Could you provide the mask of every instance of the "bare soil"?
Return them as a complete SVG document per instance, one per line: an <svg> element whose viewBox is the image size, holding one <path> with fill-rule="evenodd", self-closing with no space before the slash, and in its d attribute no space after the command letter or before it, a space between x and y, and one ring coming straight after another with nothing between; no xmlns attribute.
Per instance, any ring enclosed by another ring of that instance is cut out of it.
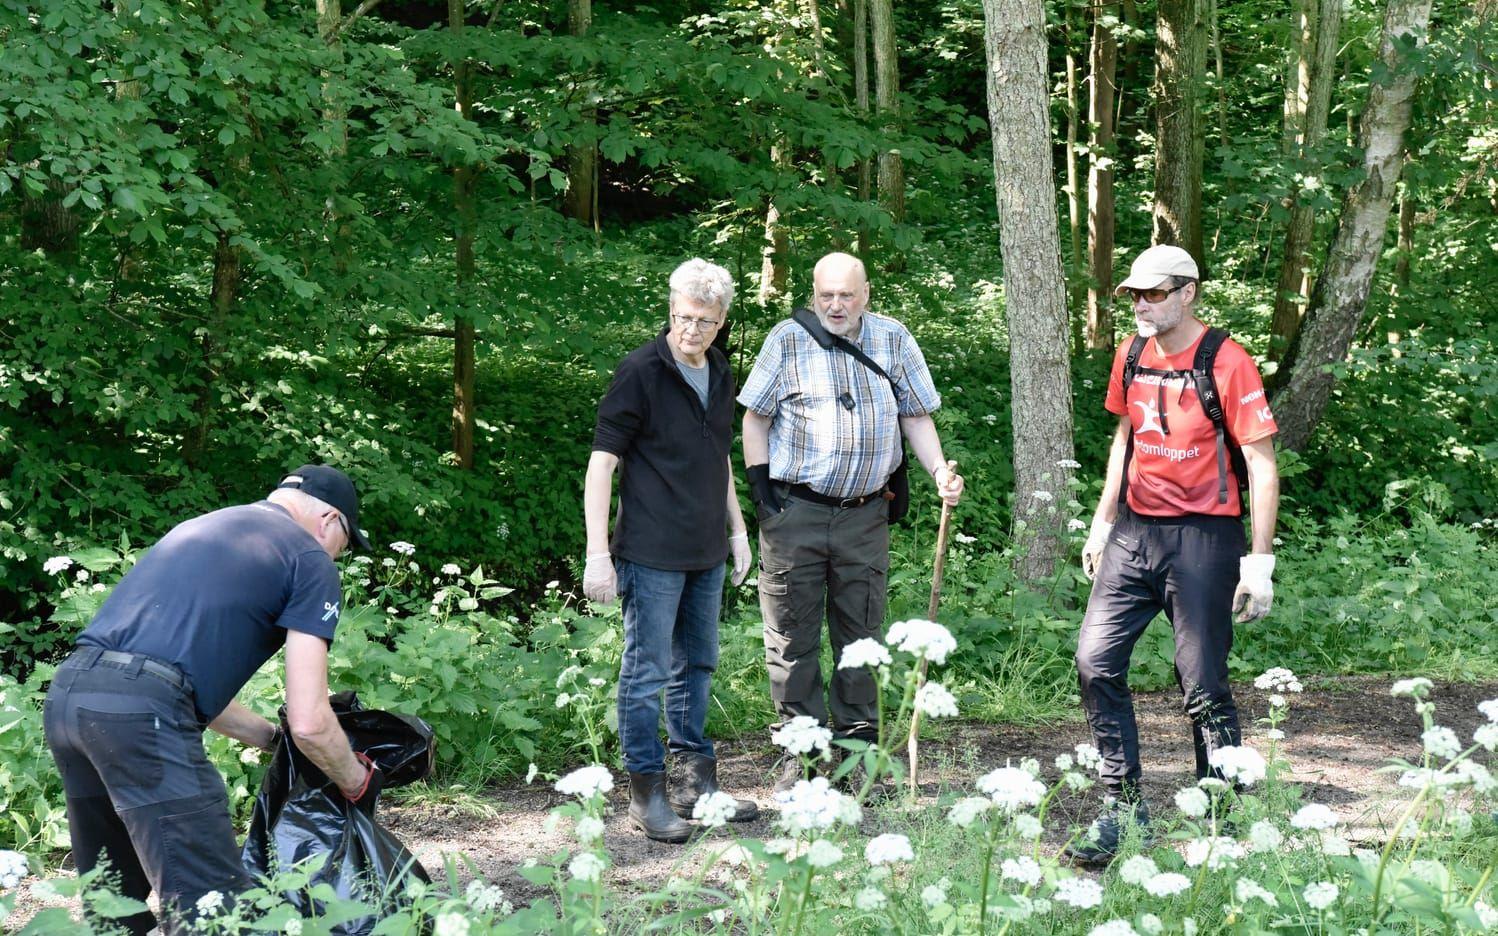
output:
<svg viewBox="0 0 1498 936"><path fill-rule="evenodd" d="M1376 840L1383 822L1402 801L1391 776L1376 771L1394 759L1418 760L1422 727L1410 701L1389 696L1389 678L1339 677L1309 680L1305 694L1293 698L1282 747L1306 799L1331 806L1346 824L1352 840ZM456 803L414 802L381 808L381 819L435 875L452 859L461 881L479 875L501 885L518 904L539 893L516 872L527 859L544 861L555 852L575 847L569 823L547 823L548 812L565 800L539 779L534 784L497 787ZM1091 737L1080 714L1075 720L1035 727L959 723L941 725L921 743L922 793L913 807L904 796L866 811L866 828L907 824L921 814L969 792L976 777L1006 763L1034 756L1053 777L1052 759ZM1137 695L1146 796L1159 816L1172 814L1174 791L1195 781L1190 731L1175 694L1162 692ZM617 773L605 841L611 860L609 883L627 890L653 890L684 869L677 866L685 848L648 841L628 823L625 777ZM779 755L766 736L719 743L720 783L732 793L761 803L761 818L712 833L724 839L774 836L771 791ZM1498 683L1438 685L1432 695L1439 721L1467 740L1481 720L1476 703L1498 696ZM1262 749L1267 746L1259 720L1268 715L1267 694L1243 685L1235 687L1247 743ZM1086 825L1097 806L1096 790L1059 797L1047 826ZM19 908L3 926L15 929L39 909L58 902L37 897L23 883Z"/></svg>

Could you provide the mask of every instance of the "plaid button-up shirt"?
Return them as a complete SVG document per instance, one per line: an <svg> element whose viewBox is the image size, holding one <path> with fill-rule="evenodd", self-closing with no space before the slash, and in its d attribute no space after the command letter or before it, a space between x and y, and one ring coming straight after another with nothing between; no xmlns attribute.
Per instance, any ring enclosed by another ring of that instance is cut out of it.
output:
<svg viewBox="0 0 1498 936"><path fill-rule="evenodd" d="M822 495L853 498L880 490L898 465L902 455L899 417L933 413L941 402L920 349L906 328L894 319L865 312L856 344L888 373L897 388L892 392L890 383L844 351L822 348L806 330L791 320L780 321L770 332L737 400L749 410L771 419L769 445L771 478L807 485ZM846 392L854 403L850 410L838 400Z"/></svg>

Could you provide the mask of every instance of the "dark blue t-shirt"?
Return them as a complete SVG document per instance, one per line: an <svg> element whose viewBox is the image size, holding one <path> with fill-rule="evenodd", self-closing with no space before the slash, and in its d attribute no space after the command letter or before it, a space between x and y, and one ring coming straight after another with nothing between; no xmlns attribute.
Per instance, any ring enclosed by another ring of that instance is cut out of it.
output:
<svg viewBox="0 0 1498 936"><path fill-rule="evenodd" d="M138 653L178 666L193 685L198 714L208 721L220 714L257 669L283 645L288 628L331 640L339 617L341 594L339 575L333 561L312 536L293 521L289 513L277 505L265 502L226 508L180 523L151 548L119 583L76 643Z"/></svg>

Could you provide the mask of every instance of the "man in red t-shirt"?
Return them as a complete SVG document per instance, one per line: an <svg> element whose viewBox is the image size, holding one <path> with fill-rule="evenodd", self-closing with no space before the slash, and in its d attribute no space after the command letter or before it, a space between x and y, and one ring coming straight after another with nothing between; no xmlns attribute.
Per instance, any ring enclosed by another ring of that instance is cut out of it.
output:
<svg viewBox="0 0 1498 936"><path fill-rule="evenodd" d="M1231 458L1220 457L1217 428L1203 407L1190 371L1209 328L1192 312L1199 295L1198 265L1184 249L1160 244L1141 253L1116 292L1130 294L1139 335L1145 339L1128 390L1122 382L1132 340L1122 342L1113 363L1105 407L1119 418L1110 453L1104 489L1083 554L1083 569L1094 582L1076 653L1082 701L1102 759L1101 778L1109 800L1087 839L1068 848L1069 856L1082 863L1107 862L1116 854L1124 821L1147 824L1149 814L1141 796L1138 733L1127 678L1131 650L1150 622L1163 610L1175 631L1175 672L1194 733L1197 778L1218 775L1208 762L1213 750L1242 743L1239 719L1229 686L1227 661L1233 641L1233 611L1241 623L1266 615L1272 602L1273 542L1278 503L1278 477L1272 438L1277 430L1256 365L1241 346L1228 339L1218 349L1211 371L1226 422L1226 444L1240 448L1247 478L1240 478ZM1246 505L1251 515L1252 549L1248 550L1241 518ZM1249 503L1241 503L1240 482L1248 484Z"/></svg>

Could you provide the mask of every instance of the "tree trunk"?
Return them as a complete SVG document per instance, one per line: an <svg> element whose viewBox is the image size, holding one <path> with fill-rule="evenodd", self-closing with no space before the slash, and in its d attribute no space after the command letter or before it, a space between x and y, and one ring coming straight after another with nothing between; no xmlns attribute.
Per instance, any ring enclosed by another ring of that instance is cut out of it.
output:
<svg viewBox="0 0 1498 936"><path fill-rule="evenodd" d="M1113 165L1115 146L1114 115L1115 75L1118 51L1115 34L1104 19L1106 7L1095 7L1093 13L1091 44L1089 56L1089 135L1088 216L1088 250L1090 263L1088 292L1086 341L1089 348L1112 349L1114 340L1111 308L1113 281L1114 214Z"/></svg>
<svg viewBox="0 0 1498 936"><path fill-rule="evenodd" d="M1297 30L1297 44L1303 51L1296 56L1307 64L1295 68L1297 115L1286 112L1287 154L1303 156L1321 143L1326 131L1340 29L1342 0L1313 0L1305 0L1314 26ZM1312 205L1297 197L1288 223L1270 330L1270 356L1274 361L1281 358L1293 339L1310 296L1313 258L1311 252L1314 233L1315 211ZM1294 115L1300 122L1293 127L1289 124Z"/></svg>
<svg viewBox="0 0 1498 936"><path fill-rule="evenodd" d="M1336 231L1323 271L1315 286L1304 326L1291 345L1283 372L1288 375L1274 401L1282 446L1299 452L1309 440L1330 397L1334 380L1328 366L1345 360L1365 308L1386 232L1404 156L1404 135L1409 126L1416 73L1406 60L1409 42L1424 45L1433 0L1387 0L1380 54L1382 68L1375 68L1360 121L1359 140L1362 145L1364 178L1346 192Z"/></svg>
<svg viewBox="0 0 1498 936"><path fill-rule="evenodd" d="M1410 282L1411 264L1414 247L1415 224L1417 207L1416 201L1407 184L1401 187L1399 199L1397 250L1394 277L1396 295L1407 292Z"/></svg>
<svg viewBox="0 0 1498 936"><path fill-rule="evenodd" d="M788 237L784 226L780 222L780 214L773 195L766 199L764 239L761 250L761 267L758 299L760 306L768 310L777 307L787 295L788 269ZM791 165L787 143L783 140L771 148L771 160L778 174L789 173Z"/></svg>
<svg viewBox="0 0 1498 936"><path fill-rule="evenodd" d="M1217 0L1208 0L1208 19L1210 40L1215 66L1215 81L1218 111L1219 144L1225 148L1229 145L1228 122L1228 114L1222 48L1220 39L1219 6Z"/></svg>
<svg viewBox="0 0 1498 936"><path fill-rule="evenodd" d="M1079 171L1077 150L1081 117L1078 84L1078 68L1075 49L1077 43L1076 4L1067 0L1065 19L1065 70L1067 115L1066 148L1067 197L1071 264L1068 271L1068 314L1070 319L1084 308L1087 276L1084 266L1081 221L1081 207L1082 195L1079 184ZM1084 344L1084 327L1074 327L1075 337L1074 346L1080 351Z"/></svg>
<svg viewBox="0 0 1498 936"><path fill-rule="evenodd" d="M341 275L347 271L350 260L350 243L352 232L340 209L342 164L347 152L347 106L338 77L324 71L322 88L324 97L323 118L328 127L332 141L330 157L335 164L326 200L324 213L331 240L331 250L336 271ZM344 57L340 34L342 26L341 0L317 0L316 7L319 36L335 54L338 64L343 65Z"/></svg>
<svg viewBox="0 0 1498 936"><path fill-rule="evenodd" d="M1044 10L1043 0L984 0L988 107L992 140L1010 349L1013 435L1025 443L1013 447L1017 521L1024 520L1025 547L1017 561L1017 574L1033 586L1052 575L1064 554L1066 513L1058 508L1069 488L1073 441L1067 320L1052 165Z"/></svg>
<svg viewBox="0 0 1498 936"><path fill-rule="evenodd" d="M242 250L231 242L229 231L219 230L213 260L213 272L208 320L200 339L202 383L194 395L194 424L184 437L181 457L190 467L200 467L202 454L206 451L212 422L214 389L222 365L218 357L227 343L226 330L235 305L242 276Z"/></svg>
<svg viewBox="0 0 1498 936"><path fill-rule="evenodd" d="M46 181L46 188L39 196L30 194L25 185L20 186L20 240L22 248L27 251L42 250L50 259L70 262L76 259L78 248L78 218L71 209L63 205L62 201L70 192L69 186L50 175Z"/></svg>
<svg viewBox="0 0 1498 936"><path fill-rule="evenodd" d="M861 119L867 119L870 103L870 88L868 62L869 19L868 0L853 0L853 60L856 108ZM858 161L858 200L866 207L872 196L872 166L868 157ZM869 249L869 228L866 220L861 219L858 228L857 250L860 256L867 256Z"/></svg>
<svg viewBox="0 0 1498 936"><path fill-rule="evenodd" d="M1187 250L1204 270L1207 266L1203 245L1201 198L1203 142L1199 108L1199 95L1204 65L1205 43L1200 4L1204 0L1160 0L1158 7L1155 90L1156 120L1156 151L1154 184L1153 243L1177 245Z"/></svg>
<svg viewBox="0 0 1498 936"><path fill-rule="evenodd" d="M454 347L452 428L453 450L459 468L470 471L474 465L474 434L476 417L475 392L475 327L472 319L460 306L466 301L475 270L474 250L476 227L475 185L476 169L464 164L454 169L456 281L455 296L460 308L455 313L455 343ZM466 59L455 63L455 93L457 109L462 118L472 120L472 64ZM464 28L464 0L448 0L449 26L454 38L459 39Z"/></svg>
<svg viewBox="0 0 1498 936"><path fill-rule="evenodd" d="M566 216L591 227L597 232L600 228L599 219L596 214L597 145L594 141L568 146L568 185L563 201L563 209ZM585 37L591 28L591 0L568 0L568 22L570 36ZM596 109L586 108L580 118L580 131L590 128L596 123Z"/></svg>
<svg viewBox="0 0 1498 936"><path fill-rule="evenodd" d="M875 67L875 103L882 127L887 132L893 132L897 126L899 115L899 82L896 40L893 23L892 0L872 0L872 24ZM896 152L880 153L878 165L878 185L880 201L898 224L905 219L905 196L902 157Z"/></svg>
<svg viewBox="0 0 1498 936"><path fill-rule="evenodd" d="M1121 128L1132 117L1137 104L1138 93L1128 93L1141 87L1138 75L1140 58L1140 42L1135 37L1135 32L1142 28L1142 23L1135 0L1123 0L1121 10L1121 20L1129 27L1123 47L1115 52L1120 62L1115 87L1119 89L1116 96L1114 127Z"/></svg>

